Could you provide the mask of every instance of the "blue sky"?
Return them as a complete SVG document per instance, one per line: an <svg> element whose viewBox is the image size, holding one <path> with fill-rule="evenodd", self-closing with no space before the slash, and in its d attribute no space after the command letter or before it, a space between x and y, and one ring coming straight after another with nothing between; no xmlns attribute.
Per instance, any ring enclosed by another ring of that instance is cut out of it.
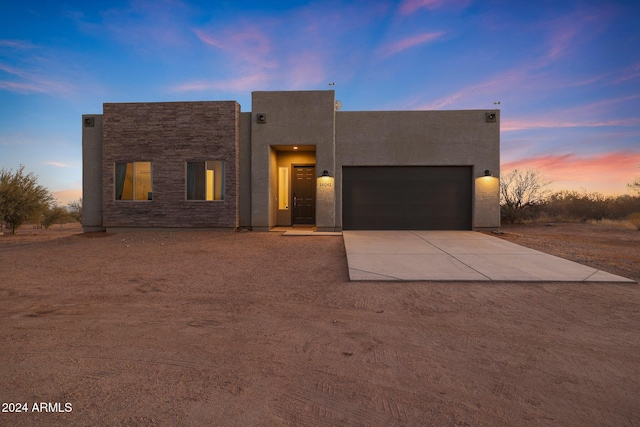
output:
<svg viewBox="0 0 640 427"><path fill-rule="evenodd" d="M606 194L625 194L626 183L640 175L640 1L407 0L403 1L323 1L311 2L128 0L103 2L50 1L3 2L0 8L0 168L17 169L21 163L64 203L81 196L81 114L102 112L102 102L202 100L237 100L245 111L250 111L252 90L313 90L334 88L344 110L492 109L499 100L501 112L501 160L503 173L515 168L540 170L556 189L597 191Z"/></svg>

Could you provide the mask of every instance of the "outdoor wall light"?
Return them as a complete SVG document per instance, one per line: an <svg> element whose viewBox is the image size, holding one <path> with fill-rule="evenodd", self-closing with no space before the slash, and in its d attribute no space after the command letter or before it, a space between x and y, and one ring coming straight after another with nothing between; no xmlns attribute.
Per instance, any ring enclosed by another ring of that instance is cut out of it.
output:
<svg viewBox="0 0 640 427"><path fill-rule="evenodd" d="M329 177L329 173L328 170L323 170L322 175L322 177Z"/></svg>
<svg viewBox="0 0 640 427"><path fill-rule="evenodd" d="M484 171L484 175L485 177L489 177L493 175L491 174L490 169L489 171L488 169Z"/></svg>

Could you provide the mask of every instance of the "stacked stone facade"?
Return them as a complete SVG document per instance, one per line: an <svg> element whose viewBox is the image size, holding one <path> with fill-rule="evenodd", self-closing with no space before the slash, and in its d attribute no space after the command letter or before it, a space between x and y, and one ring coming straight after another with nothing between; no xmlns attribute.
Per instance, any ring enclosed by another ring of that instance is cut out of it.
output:
<svg viewBox="0 0 640 427"><path fill-rule="evenodd" d="M103 191L103 226L108 228L129 227L232 228L239 226L239 181L240 105L234 101L210 102L126 103L105 103L103 109L103 145L102 149ZM224 180L224 200L214 201L186 201L186 162L191 161L203 161L220 160L225 161ZM151 201L115 201L115 166L116 162L152 162L152 184L153 196Z"/></svg>

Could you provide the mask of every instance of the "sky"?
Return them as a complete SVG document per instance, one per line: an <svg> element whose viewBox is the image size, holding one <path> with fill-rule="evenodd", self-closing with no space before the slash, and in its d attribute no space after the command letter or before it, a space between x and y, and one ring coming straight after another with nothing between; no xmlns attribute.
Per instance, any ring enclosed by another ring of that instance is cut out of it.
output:
<svg viewBox="0 0 640 427"><path fill-rule="evenodd" d="M102 114L102 103L209 100L237 100L243 111L251 111L251 91L334 89L344 111L380 110L501 109L501 175L515 169L539 170L554 190L573 190L615 195L628 194L627 184L640 175L640 1L531 0L275 1L116 0L106 1L0 1L0 168L16 170L22 164L64 204L82 197L81 114Z"/></svg>

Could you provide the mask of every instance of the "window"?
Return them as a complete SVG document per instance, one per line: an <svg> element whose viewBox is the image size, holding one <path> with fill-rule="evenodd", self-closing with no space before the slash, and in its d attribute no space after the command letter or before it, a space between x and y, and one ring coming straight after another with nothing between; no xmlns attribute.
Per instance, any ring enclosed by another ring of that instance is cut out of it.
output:
<svg viewBox="0 0 640 427"><path fill-rule="evenodd" d="M209 201L220 200L224 200L224 161L196 161L192 162L187 162L187 200L204 200Z"/></svg>
<svg viewBox="0 0 640 427"><path fill-rule="evenodd" d="M152 189L151 162L131 162L123 163L116 163L115 180L116 200L152 200Z"/></svg>
<svg viewBox="0 0 640 427"><path fill-rule="evenodd" d="M290 193L289 192L289 172L288 167L279 167L278 182L278 209L283 210L288 209Z"/></svg>

